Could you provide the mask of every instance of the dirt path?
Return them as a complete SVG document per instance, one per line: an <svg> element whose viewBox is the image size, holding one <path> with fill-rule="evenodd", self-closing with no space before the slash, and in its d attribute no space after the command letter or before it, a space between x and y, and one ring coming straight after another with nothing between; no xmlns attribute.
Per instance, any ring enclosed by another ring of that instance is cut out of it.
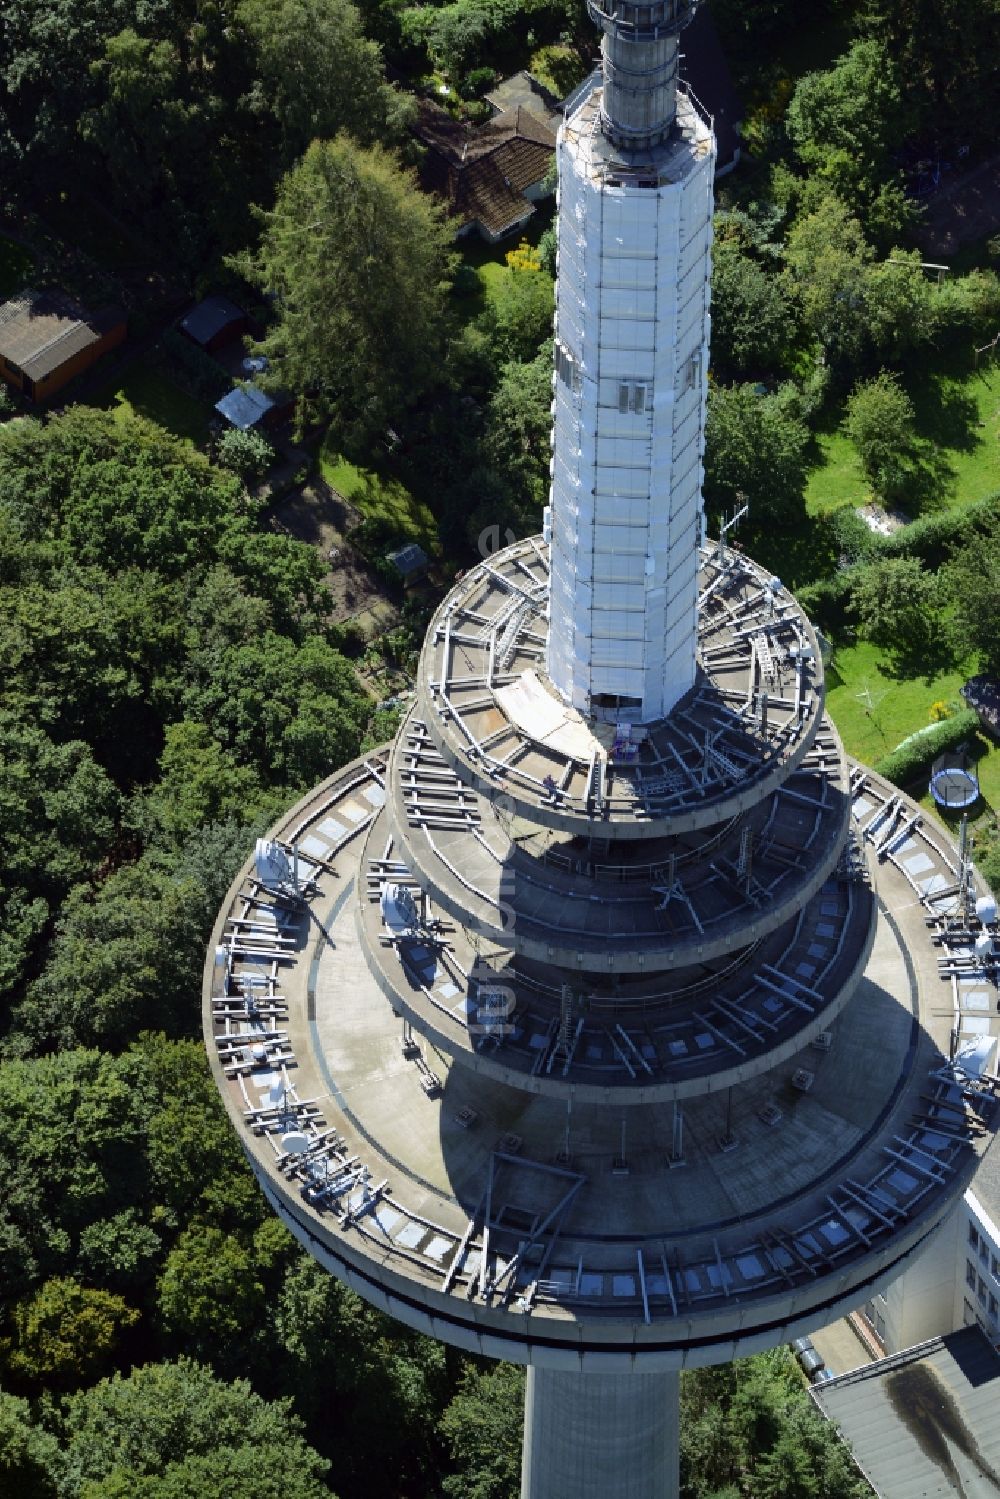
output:
<svg viewBox="0 0 1000 1499"><path fill-rule="evenodd" d="M399 615L398 604L387 596L380 579L364 558L346 540L347 532L362 519L332 487L318 477L280 501L272 510L273 524L319 551L327 567L325 580L333 598L332 617L338 624L354 619L369 639L397 623Z"/></svg>
<svg viewBox="0 0 1000 1499"><path fill-rule="evenodd" d="M941 257L953 256L961 245L1000 232L1000 153L964 174L957 175L928 201L926 216L918 236L923 253Z"/></svg>

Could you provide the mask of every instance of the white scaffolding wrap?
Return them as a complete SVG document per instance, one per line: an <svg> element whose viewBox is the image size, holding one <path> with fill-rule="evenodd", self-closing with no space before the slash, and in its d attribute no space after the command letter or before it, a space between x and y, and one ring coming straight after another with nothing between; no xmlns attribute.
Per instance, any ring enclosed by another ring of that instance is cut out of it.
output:
<svg viewBox="0 0 1000 1499"><path fill-rule="evenodd" d="M583 713L649 722L665 716L695 680L697 556L700 537L710 295L714 144L710 128L681 95L675 132L662 146L622 165L620 155L596 128L599 88L585 99L560 131L558 150L560 190L553 457L550 515L552 558L548 673L559 692Z"/></svg>

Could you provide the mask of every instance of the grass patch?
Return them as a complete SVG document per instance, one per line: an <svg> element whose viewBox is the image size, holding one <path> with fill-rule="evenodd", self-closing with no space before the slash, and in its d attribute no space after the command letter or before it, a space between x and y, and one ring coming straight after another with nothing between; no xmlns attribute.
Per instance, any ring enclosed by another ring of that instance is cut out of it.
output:
<svg viewBox="0 0 1000 1499"><path fill-rule="evenodd" d="M909 735L930 724L930 705L939 698L964 708L957 691L973 670L972 664L923 678L901 680L890 675L882 652L871 644L863 643L837 650L827 673L827 707L849 755L871 766ZM972 826L986 828L1000 806L1000 746L980 732L973 743L982 797L971 813ZM910 788L923 810L935 816L957 839L961 815L948 815L935 805L925 779ZM866 711L865 690L871 693L872 711Z"/></svg>
<svg viewBox="0 0 1000 1499"><path fill-rule="evenodd" d="M977 372L964 357L940 371L924 371L919 377L904 380L916 411L918 433L937 445L953 476L952 490L947 499L948 507L963 508L995 492L1000 471L1000 364L985 365Z"/></svg>
<svg viewBox="0 0 1000 1499"><path fill-rule="evenodd" d="M29 280L34 264L34 258L29 250L12 240L0 236L0 298L5 300L21 289Z"/></svg>
<svg viewBox="0 0 1000 1499"><path fill-rule="evenodd" d="M114 388L104 391L97 402L117 417L130 414L139 415L157 423L175 435L201 447L207 442L210 416L208 408L180 389L155 367L136 365L128 370Z"/></svg>
<svg viewBox="0 0 1000 1499"><path fill-rule="evenodd" d="M1000 362L974 369L964 354L943 368L908 373L903 382L914 404L918 437L934 446L947 477L943 502L944 508L962 509L996 492L1000 467ZM816 461L807 478L806 503L809 516L822 516L849 504L856 508L872 498L860 468L855 447L840 427L841 411L831 415L814 437ZM908 510L904 497L901 508Z"/></svg>
<svg viewBox="0 0 1000 1499"><path fill-rule="evenodd" d="M961 704L958 690L971 673L971 665L944 670L924 677L903 679L893 676L881 649L865 641L836 649L831 665L827 669L827 708L841 736L847 753L870 765L884 756L911 734L931 724L930 705L939 700ZM871 693L870 708L865 694Z"/></svg>
<svg viewBox="0 0 1000 1499"><path fill-rule="evenodd" d="M508 269L506 254L516 248L523 240L536 247L542 235L552 222L555 208L553 197L536 204L536 211L524 229L496 244L489 244L476 234L460 240L462 262L452 291L452 301L459 319L464 323L468 323L485 311Z"/></svg>
<svg viewBox="0 0 1000 1499"><path fill-rule="evenodd" d="M321 448L319 462L322 477L367 521L378 522L385 532L402 541L414 541L420 544L429 555L439 555L440 546L435 519L429 508L415 498L403 484L394 478L352 464L334 450L327 439Z"/></svg>
<svg viewBox="0 0 1000 1499"><path fill-rule="evenodd" d="M551 44L539 48L532 54L529 64L529 72L560 99L565 98L579 85L592 69L592 62L582 57L574 47L560 44Z"/></svg>
<svg viewBox="0 0 1000 1499"><path fill-rule="evenodd" d="M816 433L814 438L817 460L808 477L805 496L807 511L811 517L829 514L847 504L857 507L866 503L870 497L867 485L861 473L854 445L836 424L831 423L827 428Z"/></svg>
<svg viewBox="0 0 1000 1499"><path fill-rule="evenodd" d="M499 287L511 273L506 263L489 260L477 267L477 275L483 290L484 299L488 302L495 300Z"/></svg>

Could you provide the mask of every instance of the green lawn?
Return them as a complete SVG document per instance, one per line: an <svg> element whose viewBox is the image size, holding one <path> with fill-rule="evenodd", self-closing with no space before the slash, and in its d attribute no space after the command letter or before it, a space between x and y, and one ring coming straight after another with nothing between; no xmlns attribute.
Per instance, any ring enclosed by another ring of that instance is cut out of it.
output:
<svg viewBox="0 0 1000 1499"><path fill-rule="evenodd" d="M959 708L965 708L958 691L973 669L971 664L924 677L902 680L892 675L881 650L864 642L837 650L827 673L827 708L841 736L846 753L870 765L894 749L906 737L931 723L930 706L941 699ZM974 822L989 819L1000 804L1000 746L982 736L976 740L982 800L972 815ZM914 788L922 807L936 814L954 832L958 821L941 815L927 789Z"/></svg>
<svg viewBox="0 0 1000 1499"><path fill-rule="evenodd" d="M866 503L870 497L867 487L859 468L854 445L837 426L816 434L817 462L809 474L806 490L806 505L809 516L822 516L849 504L856 507Z"/></svg>
<svg viewBox="0 0 1000 1499"><path fill-rule="evenodd" d="M1000 363L985 365L977 372L965 356L941 370L924 370L903 380L915 407L918 435L936 448L945 468L944 501L947 506L961 509L1000 489ZM859 467L854 446L840 428L836 415L815 437L818 459L807 481L806 500L809 516L825 515L847 504L857 507L871 498Z"/></svg>
<svg viewBox="0 0 1000 1499"><path fill-rule="evenodd" d="M978 372L963 360L961 367L929 372L921 380L906 382L917 413L918 431L937 445L952 471L952 490L948 497L949 506L965 507L1000 489L1000 363L985 364Z"/></svg>
<svg viewBox="0 0 1000 1499"><path fill-rule="evenodd" d="M0 235L0 300L5 300L23 287L29 279L34 262L33 256L27 249L14 241Z"/></svg>
<svg viewBox="0 0 1000 1499"><path fill-rule="evenodd" d="M209 408L180 389L156 368L146 365L135 365L126 371L121 380L101 394L97 403L116 414L137 414L154 421L179 437L189 440L197 446L204 446L208 437L208 426L211 414Z"/></svg>
<svg viewBox="0 0 1000 1499"><path fill-rule="evenodd" d="M930 705L939 700L959 702L958 690L972 670L956 668L919 678L900 679L892 675L883 651L866 641L837 649L827 672L827 707L841 735L846 752L870 764L888 753L909 735L930 724ZM871 694L870 708L865 693Z"/></svg>
<svg viewBox="0 0 1000 1499"><path fill-rule="evenodd" d="M431 555L437 554L440 549L435 519L429 508L415 499L402 483L395 479L352 464L332 449L327 440L320 451L320 469L324 479L353 507L359 511L364 519L380 519L386 521L400 540L415 540Z"/></svg>

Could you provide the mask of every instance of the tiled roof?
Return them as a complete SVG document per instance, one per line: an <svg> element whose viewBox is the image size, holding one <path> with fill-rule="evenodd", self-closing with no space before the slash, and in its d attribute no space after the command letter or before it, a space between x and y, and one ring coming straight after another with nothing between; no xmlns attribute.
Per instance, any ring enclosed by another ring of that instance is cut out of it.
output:
<svg viewBox="0 0 1000 1499"><path fill-rule="evenodd" d="M557 98L537 79L525 70L521 71L506 79L485 95L487 102L500 113L513 110L520 105L525 105L535 114L547 122L553 130L557 129L560 121Z"/></svg>
<svg viewBox="0 0 1000 1499"><path fill-rule="evenodd" d="M465 126L428 101L422 101L414 133L429 148L420 174L424 187L445 199L453 215L465 223L476 222L495 235L522 221L535 210L522 193L545 176L555 149L555 135L548 125L523 106L507 111L474 130Z"/></svg>

